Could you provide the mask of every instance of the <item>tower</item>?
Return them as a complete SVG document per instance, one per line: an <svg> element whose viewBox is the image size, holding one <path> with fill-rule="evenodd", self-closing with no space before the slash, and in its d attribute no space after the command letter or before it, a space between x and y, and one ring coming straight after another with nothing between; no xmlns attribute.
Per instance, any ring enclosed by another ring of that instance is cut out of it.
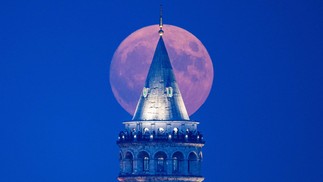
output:
<svg viewBox="0 0 323 182"><path fill-rule="evenodd" d="M190 120L183 101L172 67L163 39L163 32L162 13L160 14L159 35L159 39L148 74L133 117L131 121L124 122L125 127L124 131L120 131L117 143L120 149L120 154L119 158L120 164L120 173L117 179L122 182L148 181L199 182L205 180L201 175L202 149L204 142L202 134L197 130L198 122Z"/></svg>

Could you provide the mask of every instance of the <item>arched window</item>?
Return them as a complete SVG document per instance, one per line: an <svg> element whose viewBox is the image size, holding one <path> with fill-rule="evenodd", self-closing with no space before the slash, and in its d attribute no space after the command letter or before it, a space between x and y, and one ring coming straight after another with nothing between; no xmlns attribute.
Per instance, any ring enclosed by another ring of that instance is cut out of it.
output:
<svg viewBox="0 0 323 182"><path fill-rule="evenodd" d="M173 174L178 174L183 172L182 170L183 166L183 162L184 158L183 154L180 152L175 152L172 157L172 170Z"/></svg>
<svg viewBox="0 0 323 182"><path fill-rule="evenodd" d="M124 163L124 172L128 174L130 173L130 175L133 171L133 155L129 152L127 152L125 156Z"/></svg>
<svg viewBox="0 0 323 182"><path fill-rule="evenodd" d="M156 164L156 172L158 173L162 173L166 172L166 163L167 155L163 152L157 152L155 155L154 160L155 158Z"/></svg>
<svg viewBox="0 0 323 182"><path fill-rule="evenodd" d="M197 157L197 155L193 152L192 151L189 155L188 160L188 170L189 174L195 174L199 173L197 162L198 162Z"/></svg>
<svg viewBox="0 0 323 182"><path fill-rule="evenodd" d="M141 151L138 155L138 169L142 171L142 172L146 172L149 171L149 160L150 162L149 154L147 152L143 151Z"/></svg>
<svg viewBox="0 0 323 182"><path fill-rule="evenodd" d="M143 171L149 171L149 157L145 156L143 160Z"/></svg>

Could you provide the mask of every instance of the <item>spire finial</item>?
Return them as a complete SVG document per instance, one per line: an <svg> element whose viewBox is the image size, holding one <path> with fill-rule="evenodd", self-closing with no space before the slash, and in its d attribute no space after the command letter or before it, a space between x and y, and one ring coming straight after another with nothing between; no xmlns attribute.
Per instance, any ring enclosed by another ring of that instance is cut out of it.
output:
<svg viewBox="0 0 323 182"><path fill-rule="evenodd" d="M159 31L159 35L162 36L164 32L162 29L163 25L162 16L162 4L160 4L160 20L159 24L160 30Z"/></svg>

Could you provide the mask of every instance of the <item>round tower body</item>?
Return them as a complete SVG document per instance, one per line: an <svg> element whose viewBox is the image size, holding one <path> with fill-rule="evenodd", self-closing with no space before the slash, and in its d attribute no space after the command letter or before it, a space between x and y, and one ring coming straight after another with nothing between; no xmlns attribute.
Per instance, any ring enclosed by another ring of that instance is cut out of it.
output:
<svg viewBox="0 0 323 182"><path fill-rule="evenodd" d="M120 181L128 182L141 181L174 181L193 182L203 181L204 178L201 176L202 148L204 144L203 136L197 129L198 122L188 121L132 121L128 122L124 122L125 127L125 131L120 132L117 143L120 149L120 154L119 158L120 162L120 173L118 179Z"/></svg>

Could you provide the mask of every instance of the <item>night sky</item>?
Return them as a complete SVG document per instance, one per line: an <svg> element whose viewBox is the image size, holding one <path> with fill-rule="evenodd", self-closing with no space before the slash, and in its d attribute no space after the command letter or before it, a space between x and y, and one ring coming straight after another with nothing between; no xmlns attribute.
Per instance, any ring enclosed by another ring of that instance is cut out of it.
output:
<svg viewBox="0 0 323 182"><path fill-rule="evenodd" d="M204 134L206 145L204 149L203 174L208 182L323 182L323 0L234 0L184 1L164 1L164 23L178 26L191 32L203 42L212 59L215 72L213 86L207 101L190 119L201 121L199 127ZM0 182L100 182L115 181L119 171L117 139L119 131L123 129L122 122L132 118L116 101L112 93L109 82L109 67L114 52L123 39L139 28L158 23L160 1L154 0L129 1L121 0L79 1L40 0L26 1L2 0L0 4Z"/></svg>

